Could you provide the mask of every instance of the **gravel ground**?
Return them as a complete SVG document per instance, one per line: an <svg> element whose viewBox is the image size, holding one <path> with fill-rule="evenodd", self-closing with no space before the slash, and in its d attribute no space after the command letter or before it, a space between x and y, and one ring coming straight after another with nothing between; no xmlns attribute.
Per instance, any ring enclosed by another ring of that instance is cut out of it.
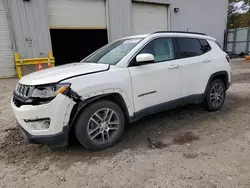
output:
<svg viewBox="0 0 250 188"><path fill-rule="evenodd" d="M76 143L71 144L68 151L52 152L46 146L34 145L30 144L25 141L17 128L17 124L10 107L10 100L12 92L17 80L13 79L0 80L0 187L47 187L69 187L74 188L83 187L104 188L115 187L138 188L145 187L152 188L156 187L181 188L250 188L250 182L250 125L250 62L241 61L232 62L233 74L233 84L228 92L228 96L224 106L220 111L211 113L206 112L198 106L193 105L161 113L144 119L130 126L119 143L114 147L101 152L89 152L83 149Z"/></svg>

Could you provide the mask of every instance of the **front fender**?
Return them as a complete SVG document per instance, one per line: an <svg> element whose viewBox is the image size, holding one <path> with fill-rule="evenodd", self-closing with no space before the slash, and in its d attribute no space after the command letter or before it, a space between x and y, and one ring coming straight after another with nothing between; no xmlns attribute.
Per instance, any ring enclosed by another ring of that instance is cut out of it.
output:
<svg viewBox="0 0 250 188"><path fill-rule="evenodd" d="M116 94L120 94L122 97L126 106L128 113L129 116L132 117L134 115L133 106L130 101L126 93L126 92L121 89L117 88L112 88L114 89L105 89L89 93L84 94L81 98L82 98L83 101L100 96L102 97L103 95Z"/></svg>

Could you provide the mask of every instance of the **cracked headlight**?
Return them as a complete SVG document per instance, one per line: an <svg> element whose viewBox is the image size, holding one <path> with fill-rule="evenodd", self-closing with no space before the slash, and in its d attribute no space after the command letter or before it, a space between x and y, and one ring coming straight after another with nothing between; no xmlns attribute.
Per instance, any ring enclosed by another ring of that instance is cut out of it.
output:
<svg viewBox="0 0 250 188"><path fill-rule="evenodd" d="M59 83L61 84L48 85L40 86L36 86L31 96L33 98L49 99L52 98L56 97L58 94L62 94L66 92L70 87L70 84L68 83Z"/></svg>

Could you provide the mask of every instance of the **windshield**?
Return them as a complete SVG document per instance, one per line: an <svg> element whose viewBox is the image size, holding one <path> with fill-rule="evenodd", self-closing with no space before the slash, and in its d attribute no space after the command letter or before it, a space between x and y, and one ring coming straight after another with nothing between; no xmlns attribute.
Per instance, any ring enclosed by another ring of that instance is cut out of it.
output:
<svg viewBox="0 0 250 188"><path fill-rule="evenodd" d="M116 64L132 50L143 38L132 38L128 39L123 39L107 45L94 53L83 61L81 62L92 62L97 63L114 65Z"/></svg>

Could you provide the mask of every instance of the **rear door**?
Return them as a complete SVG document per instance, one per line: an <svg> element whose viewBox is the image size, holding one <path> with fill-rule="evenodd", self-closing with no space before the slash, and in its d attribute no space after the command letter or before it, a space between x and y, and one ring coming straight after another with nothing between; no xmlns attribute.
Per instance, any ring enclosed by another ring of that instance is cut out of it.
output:
<svg viewBox="0 0 250 188"><path fill-rule="evenodd" d="M210 76L210 71L212 60L210 54L211 48L207 41L203 39L191 38L176 38L176 42L178 47L178 51L179 63L181 66L182 84L181 97L184 97L196 95L203 94L205 90L208 80Z"/></svg>

